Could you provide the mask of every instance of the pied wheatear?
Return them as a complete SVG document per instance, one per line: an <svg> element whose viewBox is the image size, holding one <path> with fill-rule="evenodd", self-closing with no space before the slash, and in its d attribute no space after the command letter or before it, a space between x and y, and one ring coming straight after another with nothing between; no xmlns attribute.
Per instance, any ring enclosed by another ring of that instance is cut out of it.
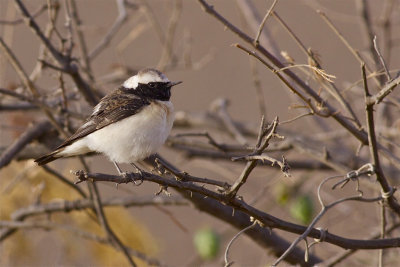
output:
<svg viewBox="0 0 400 267"><path fill-rule="evenodd" d="M114 163L119 173L123 174L117 163L130 163L139 170L134 163L142 160L156 152L159 147L163 145L169 134L173 124L174 116L173 104L170 102L171 88L182 82L172 82L162 73L155 69L148 68L139 71L136 75L129 78L119 87L103 98L94 108L93 112L79 129L63 143L52 152L35 160L40 166L56 159L84 154L91 152L103 153Z"/></svg>

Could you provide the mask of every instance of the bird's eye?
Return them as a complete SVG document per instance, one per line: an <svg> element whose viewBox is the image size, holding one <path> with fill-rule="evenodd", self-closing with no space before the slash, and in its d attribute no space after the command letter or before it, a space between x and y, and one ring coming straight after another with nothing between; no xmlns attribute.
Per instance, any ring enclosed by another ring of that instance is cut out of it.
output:
<svg viewBox="0 0 400 267"><path fill-rule="evenodd" d="M156 83L152 82L148 83L148 86L151 88L155 88L156 87Z"/></svg>

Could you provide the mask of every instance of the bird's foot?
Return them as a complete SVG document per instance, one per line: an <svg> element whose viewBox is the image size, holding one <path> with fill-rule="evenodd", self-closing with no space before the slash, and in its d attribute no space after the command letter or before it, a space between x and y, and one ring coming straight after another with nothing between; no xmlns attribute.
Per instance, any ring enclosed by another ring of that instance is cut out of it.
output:
<svg viewBox="0 0 400 267"><path fill-rule="evenodd" d="M141 185L143 181L143 174L141 170L135 165L133 163L133 165L138 171L140 178L140 182L138 183L134 176L135 176L134 173L130 172L123 172L116 162L114 162L114 164L120 176L125 179L129 179L137 186Z"/></svg>
<svg viewBox="0 0 400 267"><path fill-rule="evenodd" d="M133 181L133 183L137 186L141 185L143 182L143 175L144 175L142 170L136 165L133 163L131 163L131 164L136 170L140 177L140 181L139 179L138 184L136 180Z"/></svg>

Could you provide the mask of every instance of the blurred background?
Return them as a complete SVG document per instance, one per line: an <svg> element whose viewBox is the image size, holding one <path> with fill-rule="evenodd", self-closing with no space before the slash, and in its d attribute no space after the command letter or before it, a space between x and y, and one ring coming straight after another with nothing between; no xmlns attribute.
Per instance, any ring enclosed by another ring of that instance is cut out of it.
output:
<svg viewBox="0 0 400 267"><path fill-rule="evenodd" d="M179 120L188 114L201 114L214 108L217 99L227 99L229 116L256 132L263 113L269 122L277 115L282 122L305 113L300 107L303 103L289 91L276 76L253 58L232 45L245 43L202 9L198 1L165 1L157 0L129 1L125 3L126 18L117 23L122 11L117 4L123 1L89 0L75 2L81 23L78 27L85 38L87 49L92 55L90 67L94 78L92 85L104 96L141 68L154 67L161 68L171 81L182 80L183 84L173 89L172 98ZM334 83L346 96L364 126L363 91L359 84L361 77L360 63L316 11L320 10L326 14L353 48L363 56L367 62L372 62L368 40L360 10L361 1L368 5L371 22L389 69L395 74L400 62L399 2L394 0L375 1L323 0L303 1L279 1L274 9L306 47L317 53L324 70L335 77ZM136 205L126 208L120 206L105 208L112 227L125 244L171 266L220 266L226 245L239 230L194 208L173 190L168 189L178 203L169 205ZM0 266L47 266L51 265L94 266L126 266L127 262L122 255L109 246L88 240L63 229L21 229L0 243ZM324 178L338 173L329 169L293 168L290 177L286 177L276 168L258 167L239 193L248 201L257 196L255 207L279 218L301 224L307 224L320 209L316 197L316 188ZM36 204L78 199L78 195L30 160L13 161L0 170L0 220L10 220L15 211ZM23 22L14 1L0 0L0 33L29 76L38 63L38 55L42 49L37 37ZM330 232L350 238L365 239L373 232L379 229L379 206L347 202L329 212L317 226L327 228ZM199 177L207 177L234 183L245 164L191 155L171 142L162 148L159 153L182 170ZM23 110L0 109L0 148L2 152L29 127L46 118L40 110L28 107ZM268 17L260 42L280 53L284 51L297 64L308 64L307 56L275 17ZM267 266L276 259L246 236L241 236L232 246L230 254L238 266ZM282 135L322 136L339 129L339 124L330 119L319 119L309 116L281 126L277 131ZM50 15L45 4L60 4L59 15L54 24L60 35L68 38L68 23L65 6L68 1L46 1L32 0L23 2L43 30L48 26ZM256 30L241 0L208 1L228 20L252 37L256 36ZM145 183L137 187L131 184L116 186L110 183L98 183L102 198L108 200L134 196L143 200L152 198L159 189L157 184ZM101 228L84 212L59 213L37 215L32 221L47 220L102 235ZM53 69L44 67L34 81L44 99L51 101L61 98L60 77ZM0 87L14 90L22 84L19 77L7 59L5 53L0 53ZM183 123L177 123L170 135L209 131L219 143L237 144L237 140L215 129L203 127L184 127ZM92 108L82 97L73 95L67 108L76 114L72 123L77 126ZM361 251L346 259L345 264L355 266L376 265L379 251ZM83 169L79 159L65 159L49 164L53 168L73 182L75 178L69 171ZM113 164L100 155L87 157L87 163L93 172L116 174ZM341 252L341 248L324 243L313 248L311 252L324 259ZM261 19L266 13L273 1L255 0L251 2ZM341 135L332 142L340 142L354 152L359 144L349 136ZM306 158L298 151L272 153L278 159L284 154L288 161ZM328 202L355 190L347 188L339 192L333 192L328 188L324 193ZM199 254L201 242L211 242L215 248L210 257ZM387 252L385 260L389 266L399 260L399 248ZM80 58L77 32L74 30L72 57ZM76 92L73 81L67 75L63 75L64 86L68 92ZM310 85L315 85L311 71L305 67L303 77ZM290 243L297 235L275 230ZM0 103L5 107L15 100L0 94ZM332 144L322 141L313 145L321 151ZM54 33L52 41L58 50L62 44ZM365 193L379 192L372 186L366 186ZM390 22L389 32L384 26L385 18ZM386 38L390 38L390 51L386 50ZM360 152L360 157L368 155L368 148ZM391 124L396 125L395 112ZM255 139L249 138L249 143L254 145ZM104 47L97 48L106 41Z"/></svg>

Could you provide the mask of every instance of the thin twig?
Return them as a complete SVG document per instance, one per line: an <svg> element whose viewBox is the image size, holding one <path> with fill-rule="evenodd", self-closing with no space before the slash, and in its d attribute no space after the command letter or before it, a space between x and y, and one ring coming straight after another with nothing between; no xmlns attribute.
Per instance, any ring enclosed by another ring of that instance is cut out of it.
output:
<svg viewBox="0 0 400 267"><path fill-rule="evenodd" d="M274 0L274 1L264 17L260 25L256 36L254 40L256 46L259 45L259 39L261 34L264 27L264 25L266 21L271 14L271 13L275 7L276 3L277 5L278 0Z"/></svg>
<svg viewBox="0 0 400 267"><path fill-rule="evenodd" d="M224 257L225 265L223 266L227 267L231 266L234 262L230 262L228 259L228 256L229 250L235 240L241 235L248 230L256 226L258 222L257 220L254 220L254 222L248 226L237 233L230 241L227 246L224 255Z"/></svg>
<svg viewBox="0 0 400 267"><path fill-rule="evenodd" d="M332 30L339 38L348 49L358 61L361 64L366 61L362 58L362 57L359 52L355 50L347 40L340 32L335 26L325 13L321 11L317 11L317 12ZM378 86L380 85L380 81L375 77L373 77L374 80ZM373 72L366 64L366 69L370 72L372 73Z"/></svg>
<svg viewBox="0 0 400 267"><path fill-rule="evenodd" d="M368 102L371 103L378 104L394 90L400 83L400 75L385 85L379 92L374 95L369 97Z"/></svg>
<svg viewBox="0 0 400 267"><path fill-rule="evenodd" d="M46 10L48 6L46 2L45 4L42 4L37 10L32 13L32 17L35 18L39 16ZM0 24L7 25L16 25L20 24L24 22L22 18L18 19L17 19L10 21L4 20L0 20Z"/></svg>
<svg viewBox="0 0 400 267"><path fill-rule="evenodd" d="M257 59L275 74L276 74L281 81L295 94L299 96L308 106L313 112L314 113L320 115L318 116L327 117L333 115L328 112L324 112L324 110L316 107L311 101L311 100L302 93L292 86L288 80L276 69L262 58L256 53L253 51L251 51L244 47L239 44L235 44L234 46L244 51L249 55L254 57ZM285 68L287 69L283 69L283 73L289 69Z"/></svg>
<svg viewBox="0 0 400 267"><path fill-rule="evenodd" d="M373 39L373 43L375 50L376 54L377 54L382 66L383 66L384 70L385 70L386 78L388 82L392 79L389 71L386 64L384 59L381 54L377 43L377 38L375 35Z"/></svg>
<svg viewBox="0 0 400 267"><path fill-rule="evenodd" d="M343 106L352 117L355 122L360 126L361 126L359 121L350 104L345 99L340 91L329 77L325 77L325 72L322 67L315 53L313 53L311 49L307 49L303 43L290 28L280 17L276 12L271 12L274 16L283 27L295 41L299 46L308 58L309 60L310 67L315 68L314 73L316 73L316 77L318 81L321 81L322 86L324 86L329 93ZM330 83L326 83L327 80ZM317 78L322 78L322 80Z"/></svg>
<svg viewBox="0 0 400 267"><path fill-rule="evenodd" d="M366 117L368 134L370 154L375 168L375 172L377 177L377 179L381 186L384 193L389 193L391 194L387 199L389 205L395 213L400 216L400 206L393 194L394 189L390 185L387 180L385 176L381 165L378 151L378 147L376 138L374 120L374 103L369 101L369 99L371 96L369 92L366 76L365 66L364 63L361 67L362 71L362 75L364 83L365 102L366 110Z"/></svg>
<svg viewBox="0 0 400 267"><path fill-rule="evenodd" d="M269 127L265 127L263 118L261 122L260 131L258 139L257 144L252 154L253 155L261 155L268 146L269 142L272 138L277 136L276 130L278 123L278 118L276 117ZM231 197L235 197L240 188L247 180L252 171L257 165L258 159L252 159L246 163L246 165L239 177L232 186L230 190L225 193Z"/></svg>
<svg viewBox="0 0 400 267"><path fill-rule="evenodd" d="M335 179L342 176L333 176L327 178L322 181L318 187L318 198L321 205L321 211L314 218L307 228L307 230L297 238L292 243L288 249L276 260L272 266L277 266L295 247L300 241L305 239L318 221L319 221L328 210L337 205L346 201L351 201L374 202L379 202L382 198L381 196L374 198L363 198L362 193L358 193L358 195L347 197L342 198L334 201L328 204L324 203L320 194L322 186L327 182L333 179ZM320 229L320 234L317 239L317 243L326 241L326 237L327 231ZM307 250L313 243L309 247L307 244Z"/></svg>
<svg viewBox="0 0 400 267"><path fill-rule="evenodd" d="M276 163L280 168L282 172L283 172L286 177L290 177L292 175L289 173L290 167L283 156L284 161L280 161L263 153L264 154L258 155L250 155L246 156L234 157L232 159L233 161L244 160L251 161L255 160L259 160L263 162L268 161L271 163L271 166L274 166Z"/></svg>

